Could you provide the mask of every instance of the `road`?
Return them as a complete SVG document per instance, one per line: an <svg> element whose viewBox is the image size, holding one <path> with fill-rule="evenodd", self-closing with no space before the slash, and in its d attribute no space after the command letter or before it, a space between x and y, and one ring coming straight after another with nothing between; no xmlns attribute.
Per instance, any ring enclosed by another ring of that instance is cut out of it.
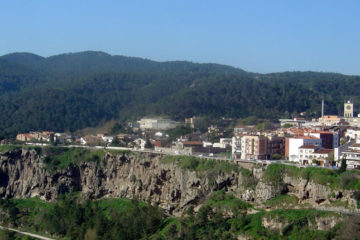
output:
<svg viewBox="0 0 360 240"><path fill-rule="evenodd" d="M320 166L304 165L303 165L295 163L289 163L288 161L284 160L248 160L242 159L230 160L225 158L227 157L205 156L199 156L199 154L193 154L192 156L204 159L211 159L224 161L239 162L254 164L257 164L268 165L272 163L280 163L285 165L294 166L299 167L297 168L314 167L318 167ZM148 149L144 150L124 147L95 146L79 145L62 145L62 147L77 148L86 148L94 150L99 149L118 150L129 151L145 153L149 153L165 155L170 155L174 156L179 155L179 154L167 152L161 152L153 150ZM25 144L28 145L39 146L39 144L27 143ZM51 144L43 144L40 146L48 146ZM327 168L332 169L331 167L320 167L323 168Z"/></svg>
<svg viewBox="0 0 360 240"><path fill-rule="evenodd" d="M27 232L25 232L12 228L11 228L0 226L1 231L2 230L6 230L18 233L24 235L29 236L33 238L44 240L54 240L56 239L45 237L40 235Z"/></svg>

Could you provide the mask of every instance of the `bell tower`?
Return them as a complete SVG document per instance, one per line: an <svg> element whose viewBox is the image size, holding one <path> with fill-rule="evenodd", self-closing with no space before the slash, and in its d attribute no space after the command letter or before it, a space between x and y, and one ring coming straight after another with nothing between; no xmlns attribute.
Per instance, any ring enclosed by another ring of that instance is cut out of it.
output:
<svg viewBox="0 0 360 240"><path fill-rule="evenodd" d="M345 102L344 105L344 117L347 118L352 118L353 116L353 102L350 100L349 100Z"/></svg>

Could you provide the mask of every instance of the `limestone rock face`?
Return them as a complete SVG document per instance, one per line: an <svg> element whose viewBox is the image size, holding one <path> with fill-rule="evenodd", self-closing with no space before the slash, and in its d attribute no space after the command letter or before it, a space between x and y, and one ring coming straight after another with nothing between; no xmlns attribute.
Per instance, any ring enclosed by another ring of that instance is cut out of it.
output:
<svg viewBox="0 0 360 240"><path fill-rule="evenodd" d="M283 187L285 187L281 184L278 184L274 185L265 183L261 181L256 185L255 192L255 200L259 203L265 202L265 201L275 197L279 195L283 192Z"/></svg>
<svg viewBox="0 0 360 240"><path fill-rule="evenodd" d="M284 176L282 183L274 185L266 182L261 178L263 170L258 168L254 169L257 177L250 180L240 172L209 174L201 173L180 168L175 164L164 164L159 161L162 156L158 154L131 152L133 153L116 155L106 154L99 163L84 161L77 165L71 165L64 169L49 170L43 162L43 156L38 155L35 150L21 149L16 149L0 154L0 198L22 198L37 197L49 201L57 199L60 194L77 191L81 192L84 197L92 199L105 198L137 198L144 201L149 201L158 205L172 214L179 214L190 206L198 206L211 192L223 189L248 202L262 203L271 198L287 192L295 195L311 204L316 205L328 200L333 195L354 202L349 191L339 192L334 195L329 187L304 180Z"/></svg>

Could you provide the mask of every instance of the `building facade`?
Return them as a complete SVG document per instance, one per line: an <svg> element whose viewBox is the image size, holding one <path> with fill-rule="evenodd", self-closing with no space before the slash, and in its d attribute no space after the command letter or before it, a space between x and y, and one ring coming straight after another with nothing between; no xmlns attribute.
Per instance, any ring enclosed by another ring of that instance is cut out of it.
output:
<svg viewBox="0 0 360 240"><path fill-rule="evenodd" d="M345 150L341 153L340 158L341 159L346 159L347 167L347 168L354 169L360 169L360 144L352 144L354 145L347 147L349 148ZM339 166L341 161L339 161Z"/></svg>
<svg viewBox="0 0 360 240"><path fill-rule="evenodd" d="M166 130L174 128L178 125L178 124L179 123L169 119L158 119L146 118L142 118L142 119L138 121L140 129L143 130L151 130L149 129L156 130Z"/></svg>
<svg viewBox="0 0 360 240"><path fill-rule="evenodd" d="M269 158L268 150L267 146L268 142L267 138L265 136L251 135L248 135L244 136L237 136L233 137L232 144L232 149L233 157L234 159L253 160L265 160Z"/></svg>
<svg viewBox="0 0 360 240"><path fill-rule="evenodd" d="M344 117L347 118L352 118L353 116L353 102L349 100L349 102L348 100L345 104L344 102Z"/></svg>
<svg viewBox="0 0 360 240"><path fill-rule="evenodd" d="M298 156L299 154L299 148L304 145L313 145L319 148L322 146L322 140L316 137L312 136L297 136L295 137L290 137L285 139L285 156L289 161L298 162L300 161Z"/></svg>

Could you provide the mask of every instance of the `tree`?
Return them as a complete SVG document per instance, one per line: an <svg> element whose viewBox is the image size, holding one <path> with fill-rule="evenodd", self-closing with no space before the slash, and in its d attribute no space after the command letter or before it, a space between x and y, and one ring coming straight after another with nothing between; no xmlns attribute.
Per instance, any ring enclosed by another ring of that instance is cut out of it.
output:
<svg viewBox="0 0 360 240"><path fill-rule="evenodd" d="M113 141L111 142L111 146L119 146L120 145L120 141L118 137L116 137L118 136L114 137Z"/></svg>
<svg viewBox="0 0 360 240"><path fill-rule="evenodd" d="M342 158L341 163L340 170L339 168L339 173L342 173L346 171L347 166L346 162L346 158L344 158L346 157Z"/></svg>
<svg viewBox="0 0 360 240"><path fill-rule="evenodd" d="M150 141L149 138L146 138L145 148L152 148L153 146Z"/></svg>

